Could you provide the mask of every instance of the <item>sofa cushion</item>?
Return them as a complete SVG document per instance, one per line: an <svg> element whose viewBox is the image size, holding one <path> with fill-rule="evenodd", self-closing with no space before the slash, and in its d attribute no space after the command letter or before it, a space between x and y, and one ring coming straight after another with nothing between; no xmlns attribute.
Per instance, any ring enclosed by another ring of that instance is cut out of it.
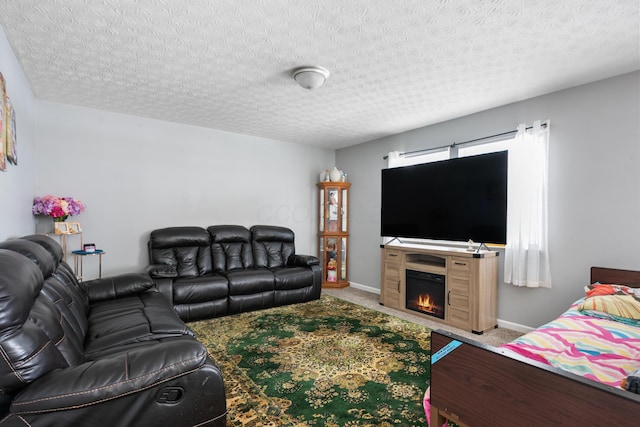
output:
<svg viewBox="0 0 640 427"><path fill-rule="evenodd" d="M173 337L187 335L194 336L159 292L150 291L115 300L108 300L92 303L88 320L89 328L85 344L85 355L111 348L135 342L152 341L160 338Z"/></svg>
<svg viewBox="0 0 640 427"><path fill-rule="evenodd" d="M229 294L229 288L227 280L224 276L218 275L207 275L194 278L179 279L174 282L173 287L173 298L174 304L191 303L196 303L214 300L218 299L227 298Z"/></svg>
<svg viewBox="0 0 640 427"><path fill-rule="evenodd" d="M0 249L0 323L0 346L2 350L0 360L0 387L4 395L12 394L43 375L55 369L69 366L57 346L64 341L64 332L60 323L61 316L49 299L39 296L43 283L43 276L37 265L25 256L13 251Z"/></svg>
<svg viewBox="0 0 640 427"><path fill-rule="evenodd" d="M295 254L294 237L293 231L284 227L260 225L251 227L253 253L255 265L257 267L271 268L284 267L287 263L290 257Z"/></svg>
<svg viewBox="0 0 640 427"><path fill-rule="evenodd" d="M0 243L0 248L7 249L17 252L27 257L38 266L42 273L43 277L47 277L53 273L58 263L49 251L35 242L21 239L12 239Z"/></svg>
<svg viewBox="0 0 640 427"><path fill-rule="evenodd" d="M47 250L52 256L57 263L62 262L64 255L61 245L59 244L53 239L45 235L39 234L30 235L21 237L20 240L25 240L32 241L38 244Z"/></svg>
<svg viewBox="0 0 640 427"><path fill-rule="evenodd" d="M164 265L176 267L178 277L194 277L211 273L210 235L202 227L169 227L151 231L149 242L148 241L151 265Z"/></svg>
<svg viewBox="0 0 640 427"><path fill-rule="evenodd" d="M125 274L92 280L90 285L87 289L90 301L94 302L103 300L116 299L126 296L137 294L145 291L153 287L153 283L148 275L139 273L128 273Z"/></svg>
<svg viewBox="0 0 640 427"><path fill-rule="evenodd" d="M211 237L211 250L214 271L221 272L237 269L245 269L254 267L254 262L251 243L251 233L246 227L235 225L219 225L206 228Z"/></svg>
<svg viewBox="0 0 640 427"><path fill-rule="evenodd" d="M275 290L274 289L274 275L268 270L264 269L246 270L241 269L224 272L229 284L229 295L245 295Z"/></svg>
<svg viewBox="0 0 640 427"><path fill-rule="evenodd" d="M186 322L190 322L224 316L229 313L229 302L227 297L223 299L220 299L196 303L176 304L174 308L180 318Z"/></svg>
<svg viewBox="0 0 640 427"><path fill-rule="evenodd" d="M313 272L311 269L303 267L285 267L281 268L271 269L274 276L274 282L275 290L288 290L301 288L311 286L314 282Z"/></svg>

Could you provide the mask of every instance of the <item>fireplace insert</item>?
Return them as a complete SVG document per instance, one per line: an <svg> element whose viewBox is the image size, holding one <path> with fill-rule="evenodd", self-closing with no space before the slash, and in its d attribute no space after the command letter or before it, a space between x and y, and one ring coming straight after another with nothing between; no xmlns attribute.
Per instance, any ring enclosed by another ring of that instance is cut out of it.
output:
<svg viewBox="0 0 640 427"><path fill-rule="evenodd" d="M406 270L406 308L441 319L445 319L445 276L440 274L431 273L411 270Z"/></svg>

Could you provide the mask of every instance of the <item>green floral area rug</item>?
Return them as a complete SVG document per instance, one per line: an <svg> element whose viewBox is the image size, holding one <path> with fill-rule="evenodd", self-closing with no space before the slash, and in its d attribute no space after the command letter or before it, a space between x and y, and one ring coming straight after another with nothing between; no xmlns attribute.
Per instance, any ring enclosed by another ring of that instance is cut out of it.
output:
<svg viewBox="0 0 640 427"><path fill-rule="evenodd" d="M427 426L422 401L429 379L430 329L395 317L323 294L321 300L190 323L190 327L207 347L212 358L222 370L226 389L228 413L227 426Z"/></svg>

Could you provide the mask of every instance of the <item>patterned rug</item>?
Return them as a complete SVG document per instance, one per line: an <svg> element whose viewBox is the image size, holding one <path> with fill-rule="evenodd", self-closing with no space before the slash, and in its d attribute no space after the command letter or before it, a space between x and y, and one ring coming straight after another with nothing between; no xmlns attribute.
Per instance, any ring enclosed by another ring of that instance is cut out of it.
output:
<svg viewBox="0 0 640 427"><path fill-rule="evenodd" d="M227 426L427 426L421 401L429 380L430 330L422 326L323 294L321 300L191 323L190 327L207 347L212 358L220 367L225 381L228 411Z"/></svg>

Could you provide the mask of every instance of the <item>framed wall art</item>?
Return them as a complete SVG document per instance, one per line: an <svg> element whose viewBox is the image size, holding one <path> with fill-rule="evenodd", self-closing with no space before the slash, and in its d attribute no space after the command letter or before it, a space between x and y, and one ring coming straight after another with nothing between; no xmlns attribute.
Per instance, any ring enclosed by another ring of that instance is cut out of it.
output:
<svg viewBox="0 0 640 427"><path fill-rule="evenodd" d="M6 104L5 106L6 90L4 76L0 72L0 171L6 171L7 160L6 151Z"/></svg>
<svg viewBox="0 0 640 427"><path fill-rule="evenodd" d="M0 75L0 171L6 171L7 160L6 153L6 130L5 126L6 122L6 116L5 95L6 95L4 78L1 72Z"/></svg>
<svg viewBox="0 0 640 427"><path fill-rule="evenodd" d="M9 97L5 97L5 102L6 116L5 125L6 133L5 137L6 145L6 160L14 165L18 165L17 154L17 146L16 129L15 112L10 100Z"/></svg>

